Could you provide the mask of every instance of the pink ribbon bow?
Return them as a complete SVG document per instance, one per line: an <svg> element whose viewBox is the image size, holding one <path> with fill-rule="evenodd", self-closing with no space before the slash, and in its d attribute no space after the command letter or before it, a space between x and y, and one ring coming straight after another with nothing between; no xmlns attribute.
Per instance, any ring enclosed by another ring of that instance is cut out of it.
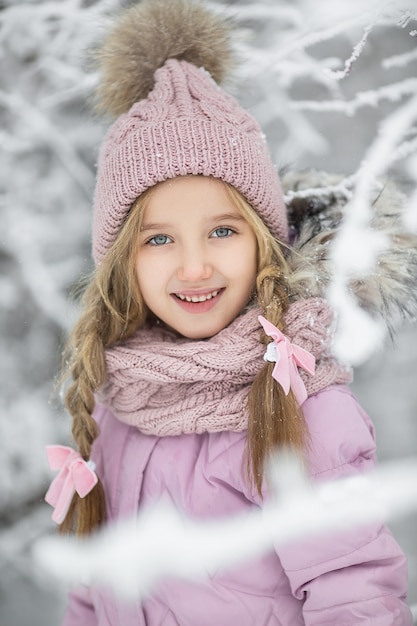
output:
<svg viewBox="0 0 417 626"><path fill-rule="evenodd" d="M58 445L47 446L47 454L49 465L52 470L60 470L59 473L52 482L45 496L46 502L55 508L52 518L55 522L59 524L63 522L69 509L73 497L76 491L80 497L85 497L93 488L97 484L98 480L97 476L94 471L94 463L91 461L86 462L79 453L69 447Z"/></svg>
<svg viewBox="0 0 417 626"><path fill-rule="evenodd" d="M282 387L287 396L291 387L300 407L307 398L307 392L303 381L298 371L297 366L302 368L310 374L313 375L315 371L315 358L311 353L296 345L291 343L288 337L283 334L280 330L262 316L257 317L266 334L273 338L273 344L269 343L264 359L268 361L276 361L272 376ZM272 355L270 346L275 347Z"/></svg>

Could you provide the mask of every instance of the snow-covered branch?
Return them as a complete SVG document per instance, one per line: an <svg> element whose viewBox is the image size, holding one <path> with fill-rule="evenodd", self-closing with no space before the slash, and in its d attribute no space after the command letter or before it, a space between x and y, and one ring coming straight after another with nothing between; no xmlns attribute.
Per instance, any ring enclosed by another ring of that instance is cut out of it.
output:
<svg viewBox="0 0 417 626"><path fill-rule="evenodd" d="M404 159L415 153L417 150L417 136L416 138L405 141L397 147L391 157L391 164L396 162Z"/></svg>
<svg viewBox="0 0 417 626"><path fill-rule="evenodd" d="M193 579L203 578L223 567L235 566L276 547L298 540L344 530L359 524L392 519L417 510L417 461L412 460L388 464L367 475L361 475L313 486L305 479L296 460L284 454L275 460L270 472L271 483L277 492L274 499L262 510L254 510L253 514L221 520L201 521L187 519L172 507L160 505L143 513L136 519L118 524L87 540L48 538L37 543L35 550L35 556L39 564L55 578L72 582L109 585L119 594L133 598L147 593L158 579L169 576Z"/></svg>
<svg viewBox="0 0 417 626"><path fill-rule="evenodd" d="M88 102L98 78L86 62L87 52L102 33L110 14L122 5L122 0L4 0L0 12L0 206L2 229L0 264L0 354L1 401L0 406L0 512L20 506L43 488L47 471L43 461L43 445L52 441L65 441L71 428L49 401L63 333L71 324L75 306L65 303L75 281L90 270L91 201L97 148L107 125L92 117ZM234 95L260 120L278 167L327 169L346 176L340 183L325 190L297 190L288 195L287 200L333 193L352 203L349 207L369 206L369 193L362 177L393 173L412 188L403 218L408 228L417 228L417 178L415 121L393 126L391 138L374 135L397 110L403 114L408 100L416 91L415 71L417 26L415 0L320 0L320 11L315 0L282 3L269 0L234 2L211 0L211 4L230 17L236 25L237 62ZM401 394L402 414L396 406L397 420L408 427L398 428L398 448L413 440L415 408L411 394ZM11 563L26 535L20 530L14 542L0 542L0 560ZM380 420L379 441L393 431L383 423L388 409L370 401L373 416ZM405 354L402 384L412 386L414 365ZM365 209L361 239L355 239L354 252L360 251L358 241L368 247L367 225L370 214ZM353 268L344 266L343 254L336 272L344 284ZM375 159L380 164L369 171L357 164ZM31 455L19 442L29 440L32 444ZM377 249L381 242L372 240Z"/></svg>
<svg viewBox="0 0 417 626"><path fill-rule="evenodd" d="M317 197L320 198L324 198L333 195L339 195L349 200L352 198L353 192L353 185L357 176L353 175L345 178L339 183L334 185L328 185L324 188L320 187L310 187L306 189L298 190L289 190L285 195L285 201L288 203L294 199L311 198Z"/></svg>
<svg viewBox="0 0 417 626"><path fill-rule="evenodd" d="M397 144L404 136L417 117L417 94L412 99L384 120L380 127L378 135L366 154L356 179L356 188L353 196L346 208L343 226L334 244L331 256L333 263L333 279L328 291L329 300L338 315L338 328L335 340L335 351L341 360L356 366L366 360L381 343L384 336L384 329L381 323L374 320L357 305L349 289L349 283L352 278L358 278L371 271L376 264L379 251L389 244L380 234L371 230L372 210L372 193L377 179L385 173L389 166Z"/></svg>
<svg viewBox="0 0 417 626"><path fill-rule="evenodd" d="M375 26L375 22L365 27L363 36L359 42L355 45L352 53L350 57L345 61L343 70L334 71L330 69L326 71L331 77L337 80L341 80L347 77L351 70L353 65L359 58L362 53L374 26Z"/></svg>
<svg viewBox="0 0 417 626"><path fill-rule="evenodd" d="M93 176L91 170L85 166L83 162L79 157L71 144L69 137L63 135L63 129L58 129L49 121L47 117L34 107L28 100L24 100L21 96L14 94L7 94L0 91L0 106L4 106L11 110L20 117L21 123L28 126L29 132L33 132L35 136L33 140L47 143L55 155L62 163L70 175L80 186L88 197L91 192L93 181Z"/></svg>
<svg viewBox="0 0 417 626"><path fill-rule="evenodd" d="M339 100L317 101L295 101L292 106L295 110L312 111L324 113L327 112L334 112L343 113L349 116L354 115L359 108L366 106L377 107L381 102L386 101L393 103L398 102L402 97L416 93L417 89L417 79L410 78L405 80L385 86L375 90L360 92L351 101Z"/></svg>
<svg viewBox="0 0 417 626"><path fill-rule="evenodd" d="M34 491L40 492L46 470L43 466L43 447L48 441L69 436L66 422L57 420L57 408L49 404L63 334L73 322L76 307L67 297L75 281L89 269L91 199L94 186L95 148L105 130L87 114L86 102L96 81L94 73L86 71L85 59L108 8L116 7L117 2L37 1L13 3L0 9L0 125L1 129L0 208L2 216L0 321L2 328L0 343L2 384L0 408L1 453L0 458L1 489L0 512L29 498ZM31 454L12 442L25 440L33 441L34 449Z"/></svg>
<svg viewBox="0 0 417 626"><path fill-rule="evenodd" d="M417 61L417 48L409 52L402 54L393 56L383 60L382 65L384 69L401 68L405 67L408 63L412 62Z"/></svg>

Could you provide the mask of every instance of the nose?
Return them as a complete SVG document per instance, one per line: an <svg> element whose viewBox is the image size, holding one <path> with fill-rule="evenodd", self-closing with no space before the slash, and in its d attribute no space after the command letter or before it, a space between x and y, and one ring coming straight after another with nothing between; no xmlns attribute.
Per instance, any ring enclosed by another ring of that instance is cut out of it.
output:
<svg viewBox="0 0 417 626"><path fill-rule="evenodd" d="M183 282L192 283L196 283L210 279L213 273L213 268L212 263L207 252L204 248L204 246L193 245L182 248L182 250L177 273L178 279Z"/></svg>

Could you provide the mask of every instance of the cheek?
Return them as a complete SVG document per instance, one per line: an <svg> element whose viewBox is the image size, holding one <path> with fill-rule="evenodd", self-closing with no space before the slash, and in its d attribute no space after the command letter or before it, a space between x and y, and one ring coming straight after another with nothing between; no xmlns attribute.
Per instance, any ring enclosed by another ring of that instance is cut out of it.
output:
<svg viewBox="0 0 417 626"><path fill-rule="evenodd" d="M141 255L136 262L135 268L136 276L140 292L144 298L146 300L149 289L150 284L154 278L159 275L154 268L145 255Z"/></svg>
<svg viewBox="0 0 417 626"><path fill-rule="evenodd" d="M254 284L256 280L256 277L258 273L258 261L259 255L257 241L253 241L249 252L248 250L246 269L246 274L249 280Z"/></svg>
<svg viewBox="0 0 417 626"><path fill-rule="evenodd" d="M142 275L142 262L141 262L138 257L135 264L135 272L138 284L141 289Z"/></svg>
<svg viewBox="0 0 417 626"><path fill-rule="evenodd" d="M236 255L232 266L234 269L234 275L242 298L249 298L253 292L256 282L256 278L258 273L257 248L254 246L250 246L240 251L239 257L240 261L236 262L237 260Z"/></svg>
<svg viewBox="0 0 417 626"><path fill-rule="evenodd" d="M167 255L155 254L154 250L150 251L146 250L138 255L135 266L136 276L139 290L146 305L151 309L156 306L160 298L166 294L167 287L171 274L171 269L172 263L168 260Z"/></svg>

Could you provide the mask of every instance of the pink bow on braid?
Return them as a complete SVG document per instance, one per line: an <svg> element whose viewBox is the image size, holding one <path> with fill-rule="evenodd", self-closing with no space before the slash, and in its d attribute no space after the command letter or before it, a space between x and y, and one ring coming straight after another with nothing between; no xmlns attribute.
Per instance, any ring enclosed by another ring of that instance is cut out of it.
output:
<svg viewBox="0 0 417 626"><path fill-rule="evenodd" d="M79 453L69 447L58 445L47 446L47 453L49 465L52 470L60 470L58 474L51 484L45 497L46 502L55 508L52 518L55 522L59 524L63 522L69 509L73 497L76 491L80 497L85 497L93 488L97 484L98 480L97 476L94 471L95 467L94 463L91 461L86 462Z"/></svg>
<svg viewBox="0 0 417 626"><path fill-rule="evenodd" d="M297 365L312 375L315 373L315 358L311 353L296 345L291 343L288 337L283 334L280 330L262 316L259 316L258 319L267 335L272 337L273 341L268 346L263 360L276 362L272 375L275 380L281 385L287 396L291 387L298 403L300 407L307 398L307 392L303 381L298 371Z"/></svg>

